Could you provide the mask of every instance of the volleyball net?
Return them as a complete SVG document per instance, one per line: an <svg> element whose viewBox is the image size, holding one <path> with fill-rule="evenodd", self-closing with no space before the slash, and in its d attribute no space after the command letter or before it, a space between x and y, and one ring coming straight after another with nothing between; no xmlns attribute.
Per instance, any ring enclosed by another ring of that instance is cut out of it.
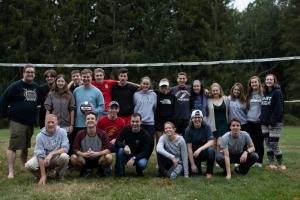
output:
<svg viewBox="0 0 300 200"><path fill-rule="evenodd" d="M129 81L139 83L141 77L146 76L150 76L152 80L152 85L157 86L160 79L165 77L169 79L171 83L176 84L176 76L179 71L183 71L187 72L190 84L193 79L203 80L206 88L213 82L218 82L225 87L223 89L227 94L234 82L240 82L246 87L248 79L252 76L255 75L262 77L269 73L273 73L276 74L283 89L284 94L291 94L290 88L292 87L298 95L292 95L285 96L285 106L289 115L300 117L300 89L300 84L295 84L298 74L296 65L300 65L300 56L291 56L289 57L263 58L232 60L203 61L197 62L179 62L157 63L134 63L126 64L122 63L118 64L30 64L37 69L37 82L40 83L44 81L42 74L47 68L53 68L70 78L70 71L74 69L93 68L105 68L106 78L117 79L116 73L119 68L129 68ZM20 78L21 73L20 72L21 68L29 63L0 63L1 74L3 78L1 84L6 86L1 86L1 91L9 84L6 84Z"/></svg>

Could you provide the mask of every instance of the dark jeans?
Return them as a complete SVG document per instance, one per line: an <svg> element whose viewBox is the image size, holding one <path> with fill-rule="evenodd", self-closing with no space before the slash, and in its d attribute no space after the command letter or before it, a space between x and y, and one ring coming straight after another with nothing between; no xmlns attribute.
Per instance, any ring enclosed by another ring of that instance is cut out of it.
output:
<svg viewBox="0 0 300 200"><path fill-rule="evenodd" d="M264 149L264 138L262 132L261 125L260 123L248 122L247 122L246 126L246 130L244 131L248 132L253 142L255 148L255 152L257 153L259 157L258 161L259 163L263 163Z"/></svg>
<svg viewBox="0 0 300 200"><path fill-rule="evenodd" d="M157 156L158 168L159 176L164 176L165 174L164 175L165 170L169 170L173 165L173 163L170 159L165 157L162 155L158 153L157 152Z"/></svg>
<svg viewBox="0 0 300 200"><path fill-rule="evenodd" d="M174 178L178 176L178 175L182 175L183 169L182 163L178 163L175 168L174 166L173 168L173 162L168 158L158 153L157 154L158 163L159 171L159 176L161 177L168 176L170 177L173 172L174 175L174 173L176 174ZM167 171L167 173L164 172Z"/></svg>
<svg viewBox="0 0 300 200"><path fill-rule="evenodd" d="M146 125L142 124L141 127L147 131L150 138L150 149L149 153L147 157L147 159L149 159L152 153L154 148L155 132L155 125Z"/></svg>
<svg viewBox="0 0 300 200"><path fill-rule="evenodd" d="M251 166L256 162L257 162L258 158L258 157L257 153L253 152L249 154L248 153L247 159L245 163L240 163L240 158L242 154L231 154L229 155L230 159L230 163L239 163L239 172L242 174L247 174ZM224 174L226 174L226 170L225 163L224 153L222 152L220 152L216 154L216 161L219 165L224 170Z"/></svg>
<svg viewBox="0 0 300 200"><path fill-rule="evenodd" d="M100 157L95 158L97 159L90 159L84 158L85 162L85 167L84 165L83 169L87 169L100 168L100 165L98 163Z"/></svg>
<svg viewBox="0 0 300 200"><path fill-rule="evenodd" d="M118 148L116 154L115 172L116 177L117 176L124 176L125 174L125 166L128 161L129 161L132 156L133 155L129 155L125 154L124 149L125 148ZM143 170L147 167L148 160L146 158L142 158L140 159L135 161L134 165L136 166L136 171L138 175L142 174Z"/></svg>
<svg viewBox="0 0 300 200"><path fill-rule="evenodd" d="M202 161L206 161L207 168L206 171L207 174L213 174L213 170L215 158L215 152L214 148L210 147L202 151L201 152L197 158L194 158L195 163L198 169L198 174L200 174L202 173L201 164ZM192 174L191 170L190 168L190 173Z"/></svg>

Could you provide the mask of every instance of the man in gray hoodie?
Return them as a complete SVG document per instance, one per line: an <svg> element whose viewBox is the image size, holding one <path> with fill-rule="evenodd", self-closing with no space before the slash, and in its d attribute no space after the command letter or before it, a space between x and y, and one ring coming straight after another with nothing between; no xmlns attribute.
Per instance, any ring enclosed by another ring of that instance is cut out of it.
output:
<svg viewBox="0 0 300 200"><path fill-rule="evenodd" d="M67 153L69 149L69 143L65 129L60 128L57 124L57 118L54 114L50 114L46 116L45 123L45 127L41 129L41 132L37 135L36 140L36 144L34 152L35 156L28 161L25 165L25 167L28 171L32 172L35 176L40 177L39 184L44 185L46 184L47 174L51 169L53 174L57 178L63 178L63 173L69 162L69 156Z"/></svg>

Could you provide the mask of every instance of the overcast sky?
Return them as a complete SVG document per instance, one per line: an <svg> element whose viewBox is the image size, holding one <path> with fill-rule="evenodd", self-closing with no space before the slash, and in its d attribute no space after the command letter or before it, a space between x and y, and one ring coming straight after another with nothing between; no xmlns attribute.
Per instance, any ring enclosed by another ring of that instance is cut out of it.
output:
<svg viewBox="0 0 300 200"><path fill-rule="evenodd" d="M249 3L255 1L253 0L235 0L234 4L234 8L235 7L239 10L241 11L245 9L248 5Z"/></svg>

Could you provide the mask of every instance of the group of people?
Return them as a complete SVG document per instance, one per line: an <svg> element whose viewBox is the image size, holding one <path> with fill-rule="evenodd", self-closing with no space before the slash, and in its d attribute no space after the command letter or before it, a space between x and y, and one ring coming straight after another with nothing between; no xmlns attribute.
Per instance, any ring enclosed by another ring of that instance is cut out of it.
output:
<svg viewBox="0 0 300 200"><path fill-rule="evenodd" d="M247 95L241 83L234 84L230 91L230 96L224 95L221 85L215 82L211 85L210 90L204 89L201 80L194 80L191 86L187 85L187 75L184 71L177 74L177 86L171 87L168 78L160 79L158 90L152 90L151 79L143 76L139 85L128 81L128 70L124 68L119 70L118 80L105 80L105 71L100 68L95 69L93 73L90 69L76 70L71 71L72 81L68 84L64 75L56 73L53 69L46 70L44 74L46 83L40 86L34 82L35 74L35 68L30 65L26 65L23 70L23 78L11 84L1 96L1 117L8 117L10 121L9 129L11 134L7 151L8 167L8 178L14 178L14 164L16 156L16 150L21 150L21 160L22 168L26 168L39 178L39 184L46 184L47 177L63 178L66 168L79 169L81 177L90 177L96 168L96 176L106 176L112 172L113 154L115 152L115 163L114 170L115 176L125 176L125 166L130 167L135 166L137 176L142 176L155 146L157 158L158 176L163 177L167 176L173 179L180 175L189 176L202 174L201 162L206 162L206 178L212 178L215 162L223 169L224 175L227 179L231 178L230 164L235 163L235 172L239 174L247 174L252 165L262 167L264 152L264 140L267 148L268 168L272 170L286 170L282 162L282 153L279 147L279 140L282 126L283 110L283 96L275 75L271 74L266 75L264 85L258 76L251 77L248 82ZM39 117L40 131L36 138L36 145L34 150L35 156L27 161L36 114L35 109L40 104Z"/></svg>

